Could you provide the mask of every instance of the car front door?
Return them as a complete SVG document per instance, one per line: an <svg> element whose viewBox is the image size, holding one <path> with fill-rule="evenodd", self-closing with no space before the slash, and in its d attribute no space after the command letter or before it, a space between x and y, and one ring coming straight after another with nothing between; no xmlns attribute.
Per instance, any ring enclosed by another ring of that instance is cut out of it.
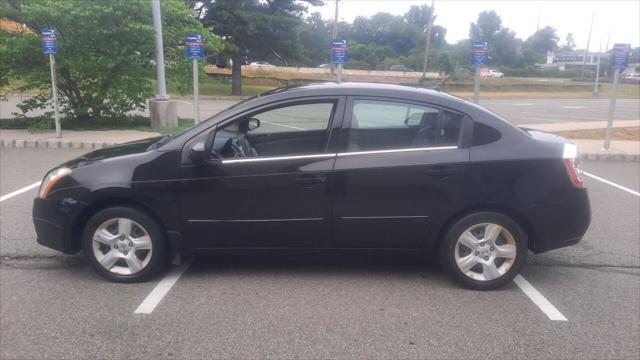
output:
<svg viewBox="0 0 640 360"><path fill-rule="evenodd" d="M267 106L219 125L214 135L209 135L212 156L204 165L183 165L182 204L185 233L192 248L240 248L244 247L259 248L277 247L294 248L325 247L331 236L331 198L327 188L335 158L335 152L329 152L327 146L333 127L340 127L345 101L343 97L305 99L301 101L291 101Z"/></svg>
<svg viewBox="0 0 640 360"><path fill-rule="evenodd" d="M347 102L342 140L342 150L338 153L334 167L335 185L335 196L333 204L334 236L334 246L344 248L417 248L425 243L430 225L440 212L444 212L459 199L469 158L469 149L460 143L461 135L468 128L470 119L456 112L424 104L377 98L350 98Z"/></svg>

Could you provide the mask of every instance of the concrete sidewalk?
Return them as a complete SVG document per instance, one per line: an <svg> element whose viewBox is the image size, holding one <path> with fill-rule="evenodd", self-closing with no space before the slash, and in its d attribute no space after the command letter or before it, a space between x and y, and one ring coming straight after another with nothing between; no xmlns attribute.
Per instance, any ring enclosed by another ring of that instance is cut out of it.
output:
<svg viewBox="0 0 640 360"><path fill-rule="evenodd" d="M130 142L160 136L160 133L132 130L109 130L87 131L78 131L64 130L62 133L62 138L56 138L55 131L30 132L26 130L16 129L4 129L0 131L0 142L2 146L7 147L53 148L75 148L94 149L121 143Z"/></svg>
<svg viewBox="0 0 640 360"><path fill-rule="evenodd" d="M71 148L94 149L101 148L106 146L160 136L160 133L132 130L77 131L64 131L61 139L55 138L55 131L48 131L31 133L26 130L15 130L0 130L0 146L7 147L54 148ZM630 161L640 161L640 141L630 141L612 140L609 151L603 151L604 140L571 139L578 147L581 155L584 159L595 160ZM524 124L519 126L538 130L552 132L572 130L599 129L606 127L606 122L584 122L540 124ZM640 120L619 120L614 123L614 127L631 127L640 126Z"/></svg>

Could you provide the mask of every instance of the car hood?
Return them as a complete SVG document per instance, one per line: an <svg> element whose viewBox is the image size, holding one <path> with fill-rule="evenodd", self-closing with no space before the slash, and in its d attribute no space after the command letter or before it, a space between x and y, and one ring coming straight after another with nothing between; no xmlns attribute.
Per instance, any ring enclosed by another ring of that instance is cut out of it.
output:
<svg viewBox="0 0 640 360"><path fill-rule="evenodd" d="M62 164L62 166L70 168L75 168L110 159L136 154L144 153L150 150L151 145L160 140L160 136L146 139L135 141L107 147L90 152L79 157Z"/></svg>

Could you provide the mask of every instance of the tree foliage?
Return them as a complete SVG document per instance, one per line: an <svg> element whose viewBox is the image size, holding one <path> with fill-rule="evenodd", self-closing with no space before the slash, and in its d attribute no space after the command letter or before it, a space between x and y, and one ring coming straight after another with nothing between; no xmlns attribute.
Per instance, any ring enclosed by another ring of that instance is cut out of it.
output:
<svg viewBox="0 0 640 360"><path fill-rule="evenodd" d="M26 25L27 31L0 34L0 56L3 60L0 73L4 79L20 79L25 84L23 90L41 90L46 94L50 93L50 76L48 58L42 54L39 32L44 28L56 29L59 50L56 59L59 95L64 119L77 121L124 117L128 111L144 107L146 99L153 95L153 80L155 76L155 55L154 34L150 3L146 1L113 0L107 1L80 0L72 1L29 0L12 0L0 4L0 16ZM220 41L201 26L190 9L181 0L162 0L162 10L164 46L168 79L186 88L190 80L189 74L190 62L184 56L184 35L193 32L206 34L210 51L215 51L221 47ZM21 104L22 111L45 107L50 100L50 95L41 95Z"/></svg>
<svg viewBox="0 0 640 360"><path fill-rule="evenodd" d="M243 56L248 55L254 58L276 57L283 65L288 65L291 59L299 59L302 50L297 33L293 30L299 27L306 9L305 3L320 5L323 1L317 0L296 1L292 0L272 0L268 1L252 0L209 0L201 2L198 9L204 13L202 20L204 25L211 28L216 35L227 38L225 50L233 58L232 79L232 93L236 95L241 94L241 67Z"/></svg>

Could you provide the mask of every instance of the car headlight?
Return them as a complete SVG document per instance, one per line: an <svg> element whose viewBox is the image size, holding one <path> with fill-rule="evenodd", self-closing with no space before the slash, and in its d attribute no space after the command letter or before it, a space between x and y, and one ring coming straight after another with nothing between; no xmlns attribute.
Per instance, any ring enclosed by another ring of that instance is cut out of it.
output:
<svg viewBox="0 0 640 360"><path fill-rule="evenodd" d="M43 199L47 198L49 193L55 186L59 181L71 173L71 169L65 167L61 167L53 170L48 173L45 177L41 185L39 193L39 197Z"/></svg>

